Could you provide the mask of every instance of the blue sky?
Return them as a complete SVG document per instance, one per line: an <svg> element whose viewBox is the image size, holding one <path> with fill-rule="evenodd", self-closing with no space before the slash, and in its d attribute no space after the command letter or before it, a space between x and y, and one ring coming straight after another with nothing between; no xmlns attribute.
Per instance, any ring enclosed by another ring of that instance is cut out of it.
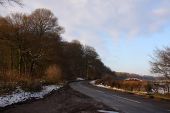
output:
<svg viewBox="0 0 170 113"><path fill-rule="evenodd" d="M76 39L80 41L84 44L90 45L94 47L101 57L102 61L113 70L118 71L128 72L142 74L150 74L150 67L149 62L151 54L152 55L155 48L162 48L170 45L170 0L49 0L23 0L25 6L21 7L13 5L14 6L8 6L0 7L0 14L4 16L10 13L20 12L25 13L29 13L37 8L46 8L51 10L57 16L59 20L59 24L64 27L66 31L63 35L63 38L68 41Z"/></svg>

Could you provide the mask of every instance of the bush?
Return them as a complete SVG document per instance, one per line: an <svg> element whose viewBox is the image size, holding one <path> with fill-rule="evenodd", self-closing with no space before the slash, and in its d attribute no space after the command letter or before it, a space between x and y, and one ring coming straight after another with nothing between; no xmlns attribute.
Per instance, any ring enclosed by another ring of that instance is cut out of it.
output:
<svg viewBox="0 0 170 113"><path fill-rule="evenodd" d="M0 77L1 79L0 80L4 82L16 82L20 80L20 78L21 78L15 70L11 71L13 70L9 70L3 74L2 73Z"/></svg>
<svg viewBox="0 0 170 113"><path fill-rule="evenodd" d="M16 89L17 83L13 82L1 82L0 85L0 95L6 94L11 92L15 90Z"/></svg>
<svg viewBox="0 0 170 113"><path fill-rule="evenodd" d="M21 88L25 91L36 92L41 90L42 88L42 84L40 80L36 79L34 80L30 78L31 79L24 79L21 81L20 81L19 85L20 83Z"/></svg>
<svg viewBox="0 0 170 113"><path fill-rule="evenodd" d="M115 83L114 82L114 76L110 75L105 75L102 79L104 85L105 85L113 87Z"/></svg>
<svg viewBox="0 0 170 113"><path fill-rule="evenodd" d="M147 82L146 86L145 84L145 89L147 93L150 93L152 89L152 87L151 83Z"/></svg>
<svg viewBox="0 0 170 113"><path fill-rule="evenodd" d="M147 82L145 81L141 81L127 80L119 80L115 79L115 76L111 75L106 75L102 77L103 78L97 80L96 83L97 84L101 84L109 86L114 87L121 89L127 90L130 91L145 91L149 89L146 89Z"/></svg>
<svg viewBox="0 0 170 113"><path fill-rule="evenodd" d="M28 91L40 91L42 87L40 80L41 82L41 80L33 78L27 75L20 75L18 74L14 71L8 71L2 76L1 74L0 89L0 94L10 93L11 92L15 90L17 86L20 86L23 90Z"/></svg>
<svg viewBox="0 0 170 113"><path fill-rule="evenodd" d="M103 84L103 80L101 79L97 79L95 82L95 84Z"/></svg>
<svg viewBox="0 0 170 113"><path fill-rule="evenodd" d="M48 84L53 84L61 81L62 77L61 79L61 70L59 66L56 65L52 65L48 67L46 71L46 74L45 79Z"/></svg>
<svg viewBox="0 0 170 113"><path fill-rule="evenodd" d="M55 65L50 65L52 66L49 66L45 72L46 77L45 75L42 79L42 76L40 77L41 79L36 78L32 76L22 74L20 75L16 72L18 71L6 71L5 73L0 75L0 94L2 94L11 92L15 90L17 86L20 86L23 90L27 91L36 92L41 90L42 89L42 85L43 83L46 84L54 84L61 81L61 70L59 66ZM41 82L42 81L44 82Z"/></svg>

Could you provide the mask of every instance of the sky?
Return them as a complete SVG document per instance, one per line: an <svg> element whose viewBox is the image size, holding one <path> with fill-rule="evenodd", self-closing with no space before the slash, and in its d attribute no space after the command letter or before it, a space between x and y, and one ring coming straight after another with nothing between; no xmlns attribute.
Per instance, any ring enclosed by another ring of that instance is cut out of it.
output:
<svg viewBox="0 0 170 113"><path fill-rule="evenodd" d="M156 48L162 49L162 48L170 45L170 0L23 0L24 6L21 7L13 4L9 6L10 5L5 5L2 7L0 7L0 15L5 16L11 13L20 12L29 14L33 11L38 8L46 8L51 10L58 19L60 25L65 28L65 32L62 36L64 40L70 41L74 40L78 40L85 45L89 45L94 47L99 54L102 61L110 68L115 71L124 72L135 73L143 75L150 75L150 66L149 62L153 53Z"/></svg>

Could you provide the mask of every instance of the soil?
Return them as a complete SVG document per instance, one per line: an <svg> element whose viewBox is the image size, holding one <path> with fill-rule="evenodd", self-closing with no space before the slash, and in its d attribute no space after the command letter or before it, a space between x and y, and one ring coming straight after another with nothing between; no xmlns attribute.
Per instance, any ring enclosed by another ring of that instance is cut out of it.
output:
<svg viewBox="0 0 170 113"><path fill-rule="evenodd" d="M70 88L69 85L67 85L63 87L49 95L43 99L39 100L33 100L22 103L16 105L9 106L0 110L0 113L100 113L96 111L99 110L112 110L103 104L94 100L93 99L82 94Z"/></svg>

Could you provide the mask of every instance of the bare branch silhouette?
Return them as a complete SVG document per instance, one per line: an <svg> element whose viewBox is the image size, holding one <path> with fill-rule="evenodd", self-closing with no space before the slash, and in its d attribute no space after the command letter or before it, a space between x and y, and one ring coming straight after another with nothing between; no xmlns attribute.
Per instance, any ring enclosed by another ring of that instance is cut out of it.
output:
<svg viewBox="0 0 170 113"><path fill-rule="evenodd" d="M0 0L0 5L3 5L9 3L9 4L14 3L15 3L21 6L22 5L23 5L21 0Z"/></svg>

